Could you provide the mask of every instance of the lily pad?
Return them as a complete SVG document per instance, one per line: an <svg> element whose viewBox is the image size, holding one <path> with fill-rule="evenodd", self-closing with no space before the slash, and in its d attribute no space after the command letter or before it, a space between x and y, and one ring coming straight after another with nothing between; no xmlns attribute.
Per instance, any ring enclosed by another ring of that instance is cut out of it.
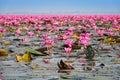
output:
<svg viewBox="0 0 120 80"><path fill-rule="evenodd" d="M4 49L0 49L0 56L7 56L8 55L7 50Z"/></svg>
<svg viewBox="0 0 120 80"><path fill-rule="evenodd" d="M27 48L26 50L32 54L34 55L38 55L43 56L47 55L47 54L37 51L33 49Z"/></svg>

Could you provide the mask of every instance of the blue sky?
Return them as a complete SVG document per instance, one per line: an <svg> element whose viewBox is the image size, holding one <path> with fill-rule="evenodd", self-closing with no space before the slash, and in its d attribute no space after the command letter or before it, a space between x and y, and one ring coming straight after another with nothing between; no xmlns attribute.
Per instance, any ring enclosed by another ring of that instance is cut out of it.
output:
<svg viewBox="0 0 120 80"><path fill-rule="evenodd" d="M12 13L19 14L21 13L26 14L24 13L29 14L29 13L32 14L45 14L43 13L50 14L48 13L53 14L65 14L63 13L70 14L75 14L73 13L78 14L120 14L120 0L0 0L0 13L4 13L11 14L9 13L14 14Z"/></svg>

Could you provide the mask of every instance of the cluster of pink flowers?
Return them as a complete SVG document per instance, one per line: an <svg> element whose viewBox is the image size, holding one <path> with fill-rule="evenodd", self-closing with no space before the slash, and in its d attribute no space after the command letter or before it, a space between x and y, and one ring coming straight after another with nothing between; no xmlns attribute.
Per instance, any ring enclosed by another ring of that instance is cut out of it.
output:
<svg viewBox="0 0 120 80"><path fill-rule="evenodd" d="M35 33L31 31L31 32L26 33L28 34L28 36L32 37L34 34Z"/></svg>
<svg viewBox="0 0 120 80"><path fill-rule="evenodd" d="M51 36L50 38L47 34L42 34L42 38L43 40L42 45L49 46L47 45L52 45L53 43L52 38L51 40Z"/></svg>
<svg viewBox="0 0 120 80"><path fill-rule="evenodd" d="M113 32L111 28L107 29L106 28L106 32L108 32L109 36L112 36L113 34Z"/></svg>
<svg viewBox="0 0 120 80"><path fill-rule="evenodd" d="M87 45L90 39L90 33L81 33L80 35L80 39L79 43L83 45Z"/></svg>
<svg viewBox="0 0 120 80"><path fill-rule="evenodd" d="M106 30L109 36L113 36L115 32L117 32L120 28L119 22L120 20L120 15L6 15L2 14L4 15L0 15L0 33L4 33L4 32L8 31L8 28L14 28L13 31L15 34L20 35L22 31L23 30L27 35L31 37L35 35L39 35L39 30L40 31L41 31L43 26L45 26L47 32L58 31L59 31L60 27L62 27L67 26L68 28L64 30L62 30L63 34L62 36L58 36L57 33L55 37L54 35L54 40L60 39L60 38L64 40L62 41L66 40L65 44L69 45L71 48L72 42L71 44L69 40L67 44L67 40L72 37L75 30L78 30L78 32L81 28L84 31L86 31L91 28L100 36L104 36ZM80 38L79 40L80 44L87 45L89 40L90 40L90 34L88 33L82 33L81 35L80 33ZM45 42L49 44L53 42L49 37L50 36L44 34L41 36L45 41ZM107 24L109 28L110 27L109 29L104 26ZM23 42L24 41L26 42L27 39L23 38ZM20 29L21 27L22 29ZM37 30L38 32L36 32Z"/></svg>
<svg viewBox="0 0 120 80"><path fill-rule="evenodd" d="M68 39L66 40L65 40L64 44L69 45L67 46L72 47L73 41L74 40Z"/></svg>

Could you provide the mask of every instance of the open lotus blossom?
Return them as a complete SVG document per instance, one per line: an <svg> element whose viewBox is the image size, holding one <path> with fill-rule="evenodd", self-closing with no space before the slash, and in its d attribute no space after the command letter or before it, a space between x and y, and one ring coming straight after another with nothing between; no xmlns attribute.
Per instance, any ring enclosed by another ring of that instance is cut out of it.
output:
<svg viewBox="0 0 120 80"><path fill-rule="evenodd" d="M47 34L43 34L40 36L44 39L45 39L49 36Z"/></svg>
<svg viewBox="0 0 120 80"><path fill-rule="evenodd" d="M72 32L75 28L74 27L70 27L69 29L68 27L68 31Z"/></svg>
<svg viewBox="0 0 120 80"><path fill-rule="evenodd" d="M66 39L68 40L65 40L64 44L69 45L67 46L71 47L73 43L73 40L69 39Z"/></svg>
<svg viewBox="0 0 120 80"><path fill-rule="evenodd" d="M27 42L27 38L23 38L22 40L23 42Z"/></svg>
<svg viewBox="0 0 120 80"><path fill-rule="evenodd" d="M64 49L67 54L71 52L70 51L73 49L69 47L68 48L64 48Z"/></svg>
<svg viewBox="0 0 120 80"><path fill-rule="evenodd" d="M109 32L109 34L108 32L109 36L113 36L113 32Z"/></svg>
<svg viewBox="0 0 120 80"><path fill-rule="evenodd" d="M53 42L51 38L52 37L45 37L47 38L43 39L42 45L46 46L47 48L48 53L50 54L50 49L52 48Z"/></svg>
<svg viewBox="0 0 120 80"><path fill-rule="evenodd" d="M90 39L90 33L82 33L81 32L80 37L79 41L80 39L79 43L83 45L87 45Z"/></svg>
<svg viewBox="0 0 120 80"><path fill-rule="evenodd" d="M20 29L18 29L14 32L17 34L20 34L21 33Z"/></svg>
<svg viewBox="0 0 120 80"><path fill-rule="evenodd" d="M59 40L57 39L61 38L57 35L55 35L54 38L55 40Z"/></svg>
<svg viewBox="0 0 120 80"><path fill-rule="evenodd" d="M50 39L52 38L48 36L44 38L43 37L43 41L42 44L47 46L48 45L52 45L53 43L52 39Z"/></svg>
<svg viewBox="0 0 120 80"><path fill-rule="evenodd" d="M93 26L93 29L96 30L99 28L97 26Z"/></svg>
<svg viewBox="0 0 120 80"><path fill-rule="evenodd" d="M28 36L32 37L34 34L34 32L28 32Z"/></svg>
<svg viewBox="0 0 120 80"><path fill-rule="evenodd" d="M97 33L101 36L103 36L104 33L103 30L98 30Z"/></svg>
<svg viewBox="0 0 120 80"><path fill-rule="evenodd" d="M53 43L51 39L47 39L44 41L44 45L52 45L52 43Z"/></svg>
<svg viewBox="0 0 120 80"><path fill-rule="evenodd" d="M85 45L89 44L88 43L88 41L83 39L80 41L80 44Z"/></svg>
<svg viewBox="0 0 120 80"><path fill-rule="evenodd" d="M65 34L61 36L63 37L62 38L65 40L69 37Z"/></svg>
<svg viewBox="0 0 120 80"><path fill-rule="evenodd" d="M39 30L40 32L41 28L40 26L36 26L35 28L38 32Z"/></svg>
<svg viewBox="0 0 120 80"><path fill-rule="evenodd" d="M108 32L112 32L112 29L110 28L105 30Z"/></svg>

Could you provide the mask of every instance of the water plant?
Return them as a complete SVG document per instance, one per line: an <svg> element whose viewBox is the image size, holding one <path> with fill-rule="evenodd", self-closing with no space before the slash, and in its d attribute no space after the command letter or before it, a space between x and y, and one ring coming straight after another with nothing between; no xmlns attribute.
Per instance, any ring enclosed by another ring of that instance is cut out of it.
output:
<svg viewBox="0 0 120 80"><path fill-rule="evenodd" d="M94 48L90 45L87 45L84 51L84 55L85 54L87 59L93 59L96 53L98 53L98 50Z"/></svg>

